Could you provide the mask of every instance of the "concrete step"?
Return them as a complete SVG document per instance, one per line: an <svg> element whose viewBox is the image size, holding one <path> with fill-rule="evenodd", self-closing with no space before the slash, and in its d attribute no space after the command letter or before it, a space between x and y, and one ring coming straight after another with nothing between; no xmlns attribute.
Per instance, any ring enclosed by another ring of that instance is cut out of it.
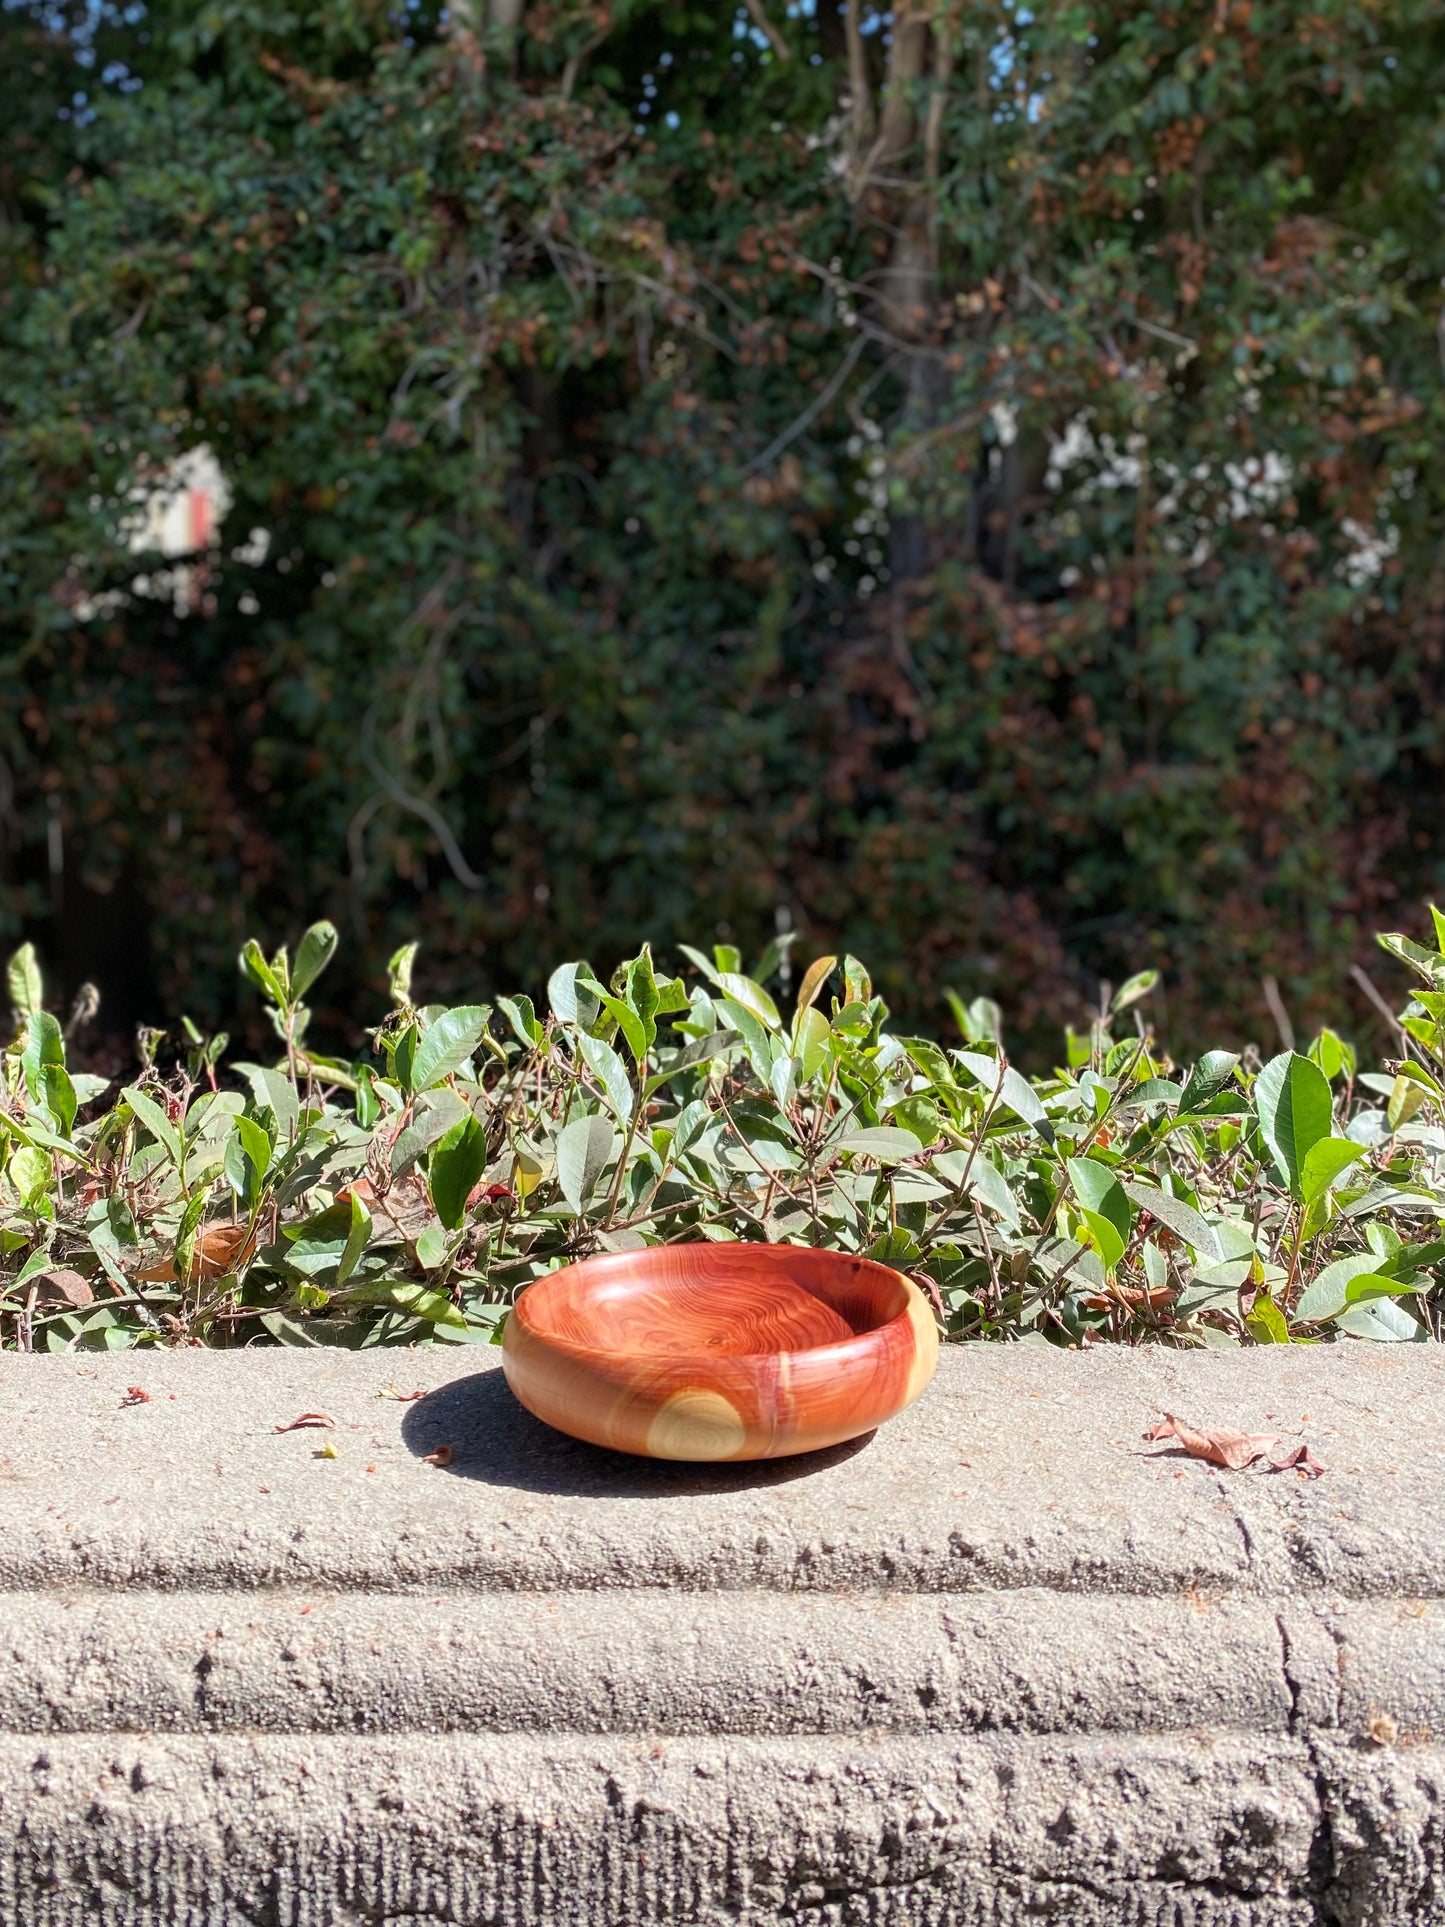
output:
<svg viewBox="0 0 1445 1927"><path fill-rule="evenodd" d="M670 1466L618 1459L551 1434L514 1406L491 1352L199 1353L0 1360L0 1922L477 1923L477 1927L920 1922L1416 1923L1445 1913L1445 1353L1356 1345L1229 1355L966 1347L949 1352L922 1402L864 1444L774 1466ZM1312 1440L1325 1476L1219 1471L1141 1437L1155 1410ZM304 1412L325 1412L333 1427L277 1431Z"/></svg>

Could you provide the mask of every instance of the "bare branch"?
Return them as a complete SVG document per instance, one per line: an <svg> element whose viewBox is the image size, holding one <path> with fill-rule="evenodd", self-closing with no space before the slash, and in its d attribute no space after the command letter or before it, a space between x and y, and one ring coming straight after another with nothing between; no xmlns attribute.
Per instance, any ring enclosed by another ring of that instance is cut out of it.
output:
<svg viewBox="0 0 1445 1927"><path fill-rule="evenodd" d="M917 83L924 75L929 36L928 15L901 7L895 12L879 134L869 166L887 165L897 160L912 144L916 126L914 98Z"/></svg>
<svg viewBox="0 0 1445 1927"><path fill-rule="evenodd" d="M748 462L742 470L743 477L747 478L769 465L777 455L808 428L812 422L831 402L840 390L867 343L867 337L861 329L856 335L840 365L828 382L786 430L780 435L759 455Z"/></svg>
<svg viewBox="0 0 1445 1927"><path fill-rule="evenodd" d="M855 159L872 139L875 129L874 107L861 28L861 0L845 0L845 26L848 61L852 143Z"/></svg>
<svg viewBox="0 0 1445 1927"><path fill-rule="evenodd" d="M763 6L763 0L744 0L747 11L757 27L765 36L775 56L781 60L791 59L791 51L785 39L768 17Z"/></svg>

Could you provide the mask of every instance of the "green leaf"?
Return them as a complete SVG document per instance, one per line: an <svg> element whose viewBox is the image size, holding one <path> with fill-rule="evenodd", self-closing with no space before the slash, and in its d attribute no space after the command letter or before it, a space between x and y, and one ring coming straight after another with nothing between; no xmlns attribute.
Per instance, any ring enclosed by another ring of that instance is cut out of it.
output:
<svg viewBox="0 0 1445 1927"><path fill-rule="evenodd" d="M1159 982L1160 972L1156 969L1145 969L1128 978L1114 995L1109 1006L1110 1015L1118 1015L1150 994Z"/></svg>
<svg viewBox="0 0 1445 1927"><path fill-rule="evenodd" d="M967 1193L975 1197L1017 1230L1021 1223L1019 1206L1007 1181L992 1161L980 1153L974 1156L970 1166L968 1151L958 1150L940 1154L933 1159L930 1168L955 1189L962 1180L966 1169L968 1173Z"/></svg>
<svg viewBox="0 0 1445 1927"><path fill-rule="evenodd" d="M1253 1308L1244 1321L1246 1328L1258 1344L1287 1344L1292 1342L1287 1320L1280 1308L1270 1297L1262 1293L1256 1298Z"/></svg>
<svg viewBox="0 0 1445 1927"><path fill-rule="evenodd" d="M656 1042L657 1028L656 1019L660 1000L649 946L645 945L626 970L627 999L641 1026L644 1042L643 1051L634 1053L640 1066L646 1051Z"/></svg>
<svg viewBox="0 0 1445 1927"><path fill-rule="evenodd" d="M353 1067L354 1099L354 1108L357 1125L363 1130L369 1132L374 1128L381 1111L381 1103L377 1093L374 1073L369 1065L358 1063Z"/></svg>
<svg viewBox="0 0 1445 1927"><path fill-rule="evenodd" d="M714 1031L694 1040L682 1049L674 1060L648 1078L644 1087L644 1095L650 1097L674 1077L708 1060L742 1041L738 1033L729 1029Z"/></svg>
<svg viewBox="0 0 1445 1927"><path fill-rule="evenodd" d="M768 1031L776 1033L782 1030L781 1018L774 1000L763 987L737 970L716 967L699 951L685 944L678 947L717 988L761 1022Z"/></svg>
<svg viewBox="0 0 1445 1927"><path fill-rule="evenodd" d="M611 1119L599 1115L578 1117L564 1127L555 1140L556 1168L560 1188L574 1214L581 1215L597 1180L611 1157L616 1135Z"/></svg>
<svg viewBox="0 0 1445 1927"><path fill-rule="evenodd" d="M1113 1171L1096 1159L1067 1159L1067 1170L1074 1197L1080 1207L1107 1270L1112 1272L1122 1257L1128 1242L1132 1221L1128 1197Z"/></svg>
<svg viewBox="0 0 1445 1927"><path fill-rule="evenodd" d="M463 1006L443 1011L419 1039L411 1069L411 1090L417 1093L424 1092L458 1071L469 1058L482 1036L489 1012L487 1006Z"/></svg>
<svg viewBox="0 0 1445 1927"><path fill-rule="evenodd" d="M293 969L291 985L293 998L300 999L333 958L339 941L337 929L328 921L319 921L308 928L299 944Z"/></svg>
<svg viewBox="0 0 1445 1927"><path fill-rule="evenodd" d="M439 1269L447 1260L450 1248L449 1239L441 1227L427 1227L416 1241L417 1259L423 1269L429 1271Z"/></svg>
<svg viewBox="0 0 1445 1927"><path fill-rule="evenodd" d="M282 1226L282 1235L289 1245L286 1256L288 1265L309 1279L326 1279L328 1274L334 1274L344 1259L353 1229L354 1204L343 1201L332 1204L302 1223Z"/></svg>
<svg viewBox="0 0 1445 1927"><path fill-rule="evenodd" d="M544 1027L537 1018L530 997L519 995L515 997L497 997L497 1006L503 1013L520 1042L529 1047L541 1043L545 1035Z"/></svg>
<svg viewBox="0 0 1445 1927"><path fill-rule="evenodd" d="M1367 1147L1348 1139L1327 1137L1313 1144L1304 1158L1300 1176L1299 1195L1307 1205L1324 1194L1335 1180L1349 1165L1368 1154Z"/></svg>
<svg viewBox="0 0 1445 1927"><path fill-rule="evenodd" d="M1386 1108L1386 1120L1389 1131L1393 1133L1417 1114L1429 1100L1431 1094L1420 1081L1407 1076L1402 1072L1394 1078Z"/></svg>
<svg viewBox="0 0 1445 1927"><path fill-rule="evenodd" d="M1375 1272L1360 1275L1351 1279L1346 1287L1346 1297L1349 1304L1363 1303L1386 1298L1399 1298L1419 1295L1429 1288L1410 1280L1404 1280Z"/></svg>
<svg viewBox="0 0 1445 1927"><path fill-rule="evenodd" d="M966 1007L956 991L948 989L944 994L959 1031L967 1043L991 1042L1000 1046L1002 1039L1002 1015L1000 1007L994 1000L981 996L974 999Z"/></svg>
<svg viewBox="0 0 1445 1927"><path fill-rule="evenodd" d="M1372 1303L1351 1305L1336 1321L1336 1329L1356 1337L1381 1342L1425 1342L1429 1336L1420 1322L1402 1307L1388 1299L1379 1299Z"/></svg>
<svg viewBox="0 0 1445 1927"><path fill-rule="evenodd" d="M350 1278L364 1254L373 1229L372 1217L366 1204L353 1188L349 1194L350 1222L345 1243L337 1268L334 1284L338 1289Z"/></svg>
<svg viewBox="0 0 1445 1927"><path fill-rule="evenodd" d="M877 1127L856 1130L845 1134L832 1148L841 1153L867 1156L885 1165L895 1165L918 1155L924 1148L922 1141L910 1130L886 1127Z"/></svg>
<svg viewBox="0 0 1445 1927"><path fill-rule="evenodd" d="M815 959L805 972L799 986L795 1008L794 1026L795 1052L798 1033L798 1020L815 1002L837 965L837 956L828 955Z"/></svg>
<svg viewBox="0 0 1445 1927"><path fill-rule="evenodd" d="M32 1099L43 1100L44 1074L47 1067L63 1067L65 1060L63 1036L58 1022L51 1013L38 1009L31 1012L26 1021L26 1036L20 1059L25 1075L27 1091Z"/></svg>
<svg viewBox="0 0 1445 1927"><path fill-rule="evenodd" d="M890 1110L894 1123L917 1136L924 1145L935 1143L943 1133L942 1118L938 1105L929 1094L921 1092L904 1098L892 1105Z"/></svg>
<svg viewBox="0 0 1445 1927"><path fill-rule="evenodd" d="M273 1311L259 1313L259 1322L272 1338L281 1346L291 1348L321 1348L323 1341L302 1325L280 1312Z"/></svg>
<svg viewBox="0 0 1445 1927"><path fill-rule="evenodd" d="M66 1137L70 1135L78 1108L77 1093L63 1064L49 1063L43 1067L41 1078L43 1098L46 1106Z"/></svg>
<svg viewBox="0 0 1445 1927"><path fill-rule="evenodd" d="M272 1156L272 1145L266 1133L254 1119L242 1116L235 1119L234 1133L227 1141L223 1157L223 1169L241 1205L249 1212L257 1208Z"/></svg>
<svg viewBox="0 0 1445 1927"><path fill-rule="evenodd" d="M1374 1274L1379 1261L1372 1253L1364 1252L1343 1257L1326 1266L1304 1290L1295 1309L1296 1321L1302 1323L1322 1322L1337 1317L1348 1305L1348 1285L1357 1277Z"/></svg>
<svg viewBox="0 0 1445 1927"><path fill-rule="evenodd" d="M233 1068L246 1078L251 1087L253 1100L258 1110L269 1111L275 1119L279 1135L290 1138L299 1124L300 1106L295 1088L286 1074L273 1068L247 1063L236 1063Z"/></svg>
<svg viewBox="0 0 1445 1927"><path fill-rule="evenodd" d="M486 1132L475 1116L468 1115L439 1141L428 1160L428 1179L433 1205L442 1224L452 1230L459 1229L464 1220L468 1196L486 1168L488 1150Z"/></svg>
<svg viewBox="0 0 1445 1927"><path fill-rule="evenodd" d="M1381 933L1376 940L1389 953L1412 967L1432 985L1445 984L1445 957L1428 950L1400 933Z"/></svg>
<svg viewBox="0 0 1445 1927"><path fill-rule="evenodd" d="M810 1082L827 1065L832 1037L831 1026L822 1011L812 1006L796 1011L793 1026L793 1053L797 1066L797 1080L800 1085Z"/></svg>
<svg viewBox="0 0 1445 1927"><path fill-rule="evenodd" d="M1001 1103L1030 1125L1045 1142L1051 1145L1055 1142L1054 1128L1037 1093L1012 1066L1002 1069ZM1000 1087L1000 1060L972 1052L957 1052L953 1055L990 1094Z"/></svg>
<svg viewBox="0 0 1445 1927"><path fill-rule="evenodd" d="M419 943L414 941L400 947L392 954L388 964L388 981L389 993L396 1008L404 1010L410 1008L412 1001L412 976Z"/></svg>
<svg viewBox="0 0 1445 1927"><path fill-rule="evenodd" d="M553 972L548 983L549 1004L558 1021L589 1031L595 1022L600 1008L595 993L590 987L596 980L590 965L584 961L564 963Z"/></svg>
<svg viewBox="0 0 1445 1927"><path fill-rule="evenodd" d="M1343 1073L1353 1075L1356 1065L1356 1054L1353 1047L1327 1027L1322 1029L1310 1046L1308 1056L1318 1064L1326 1078L1332 1082Z"/></svg>
<svg viewBox="0 0 1445 1927"><path fill-rule="evenodd" d="M913 1233L903 1228L893 1228L872 1242L863 1254L868 1259L896 1269L905 1271L918 1263L921 1255L918 1241Z"/></svg>
<svg viewBox="0 0 1445 1927"><path fill-rule="evenodd" d="M203 1187L187 1204L181 1220L174 1248L173 1262L176 1279L183 1285L189 1280L196 1263L196 1248L200 1226L205 1212L207 1200Z"/></svg>
<svg viewBox="0 0 1445 1927"><path fill-rule="evenodd" d="M174 1164L180 1166L182 1153L180 1139L164 1108L144 1092L132 1086L122 1089L121 1097L138 1121L165 1149Z"/></svg>
<svg viewBox="0 0 1445 1927"><path fill-rule="evenodd" d="M1231 1084L1240 1057L1235 1053L1220 1050L1205 1053L1191 1071L1179 1100L1178 1115L1183 1116L1200 1112Z"/></svg>
<svg viewBox="0 0 1445 1927"><path fill-rule="evenodd" d="M288 1000L282 984L255 939L249 939L239 955L240 968L254 986L279 1007L284 1008Z"/></svg>
<svg viewBox="0 0 1445 1927"><path fill-rule="evenodd" d="M428 1150L465 1119L469 1111L463 1100L451 1089L441 1088L418 1103L411 1121L398 1136L392 1149L391 1162L393 1176L401 1176Z"/></svg>
<svg viewBox="0 0 1445 1927"><path fill-rule="evenodd" d="M606 1042L580 1030L575 1039L582 1056L602 1086L606 1098L620 1121L625 1125L631 1117L633 1105L633 1091L626 1069L621 1058Z"/></svg>
<svg viewBox="0 0 1445 1927"><path fill-rule="evenodd" d="M726 1022L743 1040L756 1075L763 1084L770 1084L776 1059L775 1053L783 1048L781 1042L772 1037L760 1018L751 1010L730 997L723 997L722 1013Z"/></svg>
<svg viewBox="0 0 1445 1927"><path fill-rule="evenodd" d="M7 1175L25 1208L33 1210L48 1193L54 1173L51 1159L45 1151L24 1143L10 1158L7 1168Z"/></svg>
<svg viewBox="0 0 1445 1927"><path fill-rule="evenodd" d="M1315 1145L1331 1136L1333 1121L1332 1098L1329 1084L1319 1067L1297 1053L1285 1052L1270 1060L1260 1071L1254 1085L1254 1101L1262 1135L1294 1197L1303 1198L1304 1162Z"/></svg>
<svg viewBox="0 0 1445 1927"><path fill-rule="evenodd" d="M1128 1088L1120 1101L1120 1108L1125 1109L1156 1102L1177 1106L1181 1093L1179 1085L1171 1080L1156 1078L1146 1078Z"/></svg>
<svg viewBox="0 0 1445 1927"><path fill-rule="evenodd" d="M446 1327L466 1329L465 1314L444 1294L414 1281L401 1279L379 1279L348 1287L347 1296L351 1303L388 1305L434 1324ZM433 1230L423 1234L423 1239L442 1238L442 1234Z"/></svg>
<svg viewBox="0 0 1445 1927"><path fill-rule="evenodd" d="M648 1047L646 1029L641 1019L628 1003L607 991L598 983L590 987L598 1002L616 1022L639 1069L643 1065Z"/></svg>
<svg viewBox="0 0 1445 1927"><path fill-rule="evenodd" d="M8 960L6 972L6 990L10 1007L22 1019L30 1017L42 1007L43 986L34 945L26 942Z"/></svg>
<svg viewBox="0 0 1445 1927"><path fill-rule="evenodd" d="M1208 1264L1221 1263L1225 1254L1214 1229L1192 1206L1157 1187L1125 1177L1119 1181L1128 1198L1182 1239Z"/></svg>

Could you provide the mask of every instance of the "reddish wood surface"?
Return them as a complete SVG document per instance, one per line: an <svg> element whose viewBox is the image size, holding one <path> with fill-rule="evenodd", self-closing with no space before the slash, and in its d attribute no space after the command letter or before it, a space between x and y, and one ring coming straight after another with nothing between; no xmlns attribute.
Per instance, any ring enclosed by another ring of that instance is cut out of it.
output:
<svg viewBox="0 0 1445 1927"><path fill-rule="evenodd" d="M820 1449L868 1431L913 1402L933 1374L938 1343L932 1311L912 1281L883 1265L839 1253L741 1243L672 1246L595 1258L542 1278L524 1292L507 1321L502 1358L508 1382L521 1403L549 1425L589 1442L644 1456L697 1460L757 1459Z"/></svg>

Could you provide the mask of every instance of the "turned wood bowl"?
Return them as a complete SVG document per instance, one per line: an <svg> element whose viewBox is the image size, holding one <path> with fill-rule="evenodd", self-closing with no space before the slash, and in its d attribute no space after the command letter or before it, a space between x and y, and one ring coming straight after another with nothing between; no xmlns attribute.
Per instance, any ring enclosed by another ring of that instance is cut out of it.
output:
<svg viewBox="0 0 1445 1927"><path fill-rule="evenodd" d="M664 1460L721 1461L778 1457L825 1448L867 1432L911 1404L932 1378L938 1351L937 1329L928 1301L907 1277L879 1263L841 1253L786 1246L698 1243L596 1257L540 1278L524 1291L506 1322L502 1363L510 1389L531 1413L562 1432L603 1447Z"/></svg>

